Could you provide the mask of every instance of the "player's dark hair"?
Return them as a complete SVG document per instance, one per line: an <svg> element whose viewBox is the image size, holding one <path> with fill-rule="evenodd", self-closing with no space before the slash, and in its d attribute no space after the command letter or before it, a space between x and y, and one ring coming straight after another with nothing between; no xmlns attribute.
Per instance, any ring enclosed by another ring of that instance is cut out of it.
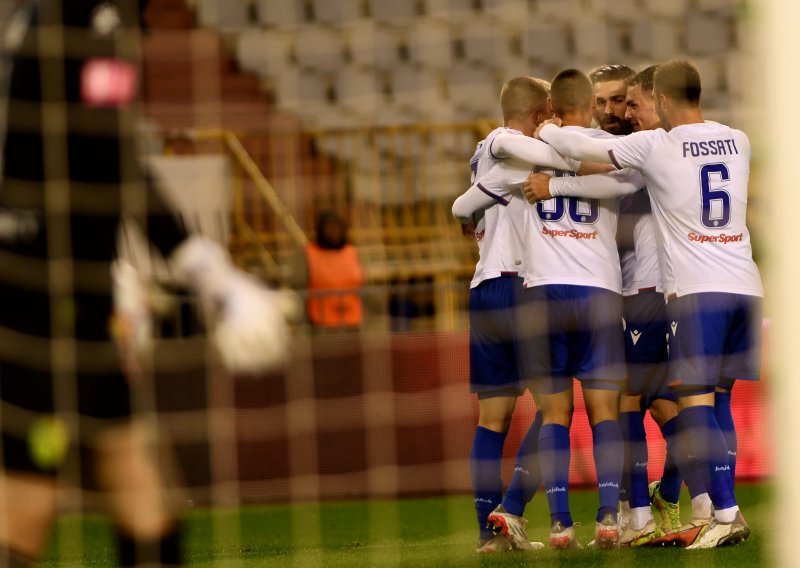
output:
<svg viewBox="0 0 800 568"><path fill-rule="evenodd" d="M540 81L532 77L520 76L511 79L502 86L500 99L504 122L507 123L511 120L523 120L538 109L545 105L548 95L547 91Z"/></svg>
<svg viewBox="0 0 800 568"><path fill-rule="evenodd" d="M606 65L594 68L589 72L589 77L593 85L600 82L623 80L627 81L636 74L635 70L626 65L614 64L616 65Z"/></svg>
<svg viewBox="0 0 800 568"><path fill-rule="evenodd" d="M659 66L656 64L645 69L629 79L628 84L629 87L633 87L637 85L641 85L642 91L648 93L651 97L653 89L655 73Z"/></svg>
<svg viewBox="0 0 800 568"><path fill-rule="evenodd" d="M576 69L567 69L558 73L551 82L551 92L550 96L555 112L561 114L589 109L592 105L593 87L589 78L582 72Z"/></svg>
<svg viewBox="0 0 800 568"><path fill-rule="evenodd" d="M683 59L674 59L659 66L655 73L654 80L654 89L655 93L664 95L673 100L693 106L699 106L701 91L701 81L698 68L690 61Z"/></svg>

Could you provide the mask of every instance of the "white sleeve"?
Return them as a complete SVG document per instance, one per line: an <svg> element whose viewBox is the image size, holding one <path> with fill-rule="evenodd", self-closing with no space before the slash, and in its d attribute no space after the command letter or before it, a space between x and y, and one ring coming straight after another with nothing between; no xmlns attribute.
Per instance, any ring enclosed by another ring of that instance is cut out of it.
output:
<svg viewBox="0 0 800 568"><path fill-rule="evenodd" d="M615 139L608 142L608 155L615 166L620 169L625 168L632 168L641 169L644 165L650 155L653 145L655 141L656 131L641 131L629 135L625 137Z"/></svg>
<svg viewBox="0 0 800 568"><path fill-rule="evenodd" d="M469 189L456 199L452 207L452 214L460 223L465 224L470 221L472 217L476 212L496 204L507 206L509 202L508 197L503 195L499 192L489 189L479 180L469 188Z"/></svg>
<svg viewBox="0 0 800 568"><path fill-rule="evenodd" d="M489 150L492 155L499 159L513 157L526 162L532 165L569 171L577 171L580 167L580 162L566 157L560 154L552 147L536 139L522 135L510 133L499 133L492 142Z"/></svg>
<svg viewBox="0 0 800 568"><path fill-rule="evenodd" d="M597 174L586 176L580 176L551 178L549 185L551 196L570 196L599 199L608 199L626 196L634 193L646 186L645 182L640 173L631 169L626 169L604 174Z"/></svg>
<svg viewBox="0 0 800 568"><path fill-rule="evenodd" d="M581 133L560 128L554 125L550 124L543 127L539 134L542 140L546 142L562 154L583 161L607 163L613 163L608 151L611 140L607 140L592 138Z"/></svg>

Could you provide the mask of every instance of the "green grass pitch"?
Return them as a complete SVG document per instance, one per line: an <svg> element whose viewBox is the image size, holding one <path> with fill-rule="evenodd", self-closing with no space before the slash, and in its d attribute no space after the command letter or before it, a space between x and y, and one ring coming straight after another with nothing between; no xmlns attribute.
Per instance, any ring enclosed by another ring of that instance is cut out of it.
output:
<svg viewBox="0 0 800 568"><path fill-rule="evenodd" d="M745 568L770 565L767 534L770 529L769 485L741 484L736 488L739 502L752 528L750 541L732 548L691 552L678 549L645 549L612 551L514 552L492 555L477 555L474 550L476 531L471 496L464 496L392 501L359 501L308 505L249 506L236 509L194 509L188 514L186 539L187 559L190 566L251 567L279 567L438 566L469 567L522 566L643 568L680 567L714 568L719 567ZM67 567L114 566L114 554L107 523L97 516L71 517L60 519L42 566ZM578 528L579 540L584 544L592 538L596 497L593 491L571 491L570 499L575 521L582 523ZM545 541L548 531L547 507L542 495L538 495L528 508L529 536L534 540ZM690 506L684 490L683 517L688 520Z"/></svg>

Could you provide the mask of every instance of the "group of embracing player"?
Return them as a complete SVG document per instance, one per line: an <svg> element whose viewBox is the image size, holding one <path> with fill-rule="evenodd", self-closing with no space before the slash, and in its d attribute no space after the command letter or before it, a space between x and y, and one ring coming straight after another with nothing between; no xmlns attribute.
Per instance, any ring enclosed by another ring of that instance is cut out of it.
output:
<svg viewBox="0 0 800 568"><path fill-rule="evenodd" d="M673 60L637 73L625 65L606 65L586 74L571 68L558 73L551 81L519 76L506 82L500 95L504 124L479 143L471 162L473 185L453 204L453 213L477 239L481 255L470 290L471 390L478 395L480 413L469 461L479 528L478 552L532 550L545 545L529 541L523 512L541 484L544 488L551 515L550 548L579 548L568 503L573 379L579 380L592 431L599 504L592 548L673 544L692 549L714 548L747 540L750 531L733 495L737 444L730 403L734 381L759 379L763 289L745 224L751 150L745 133L703 118L700 109L701 81L696 67L686 60ZM504 495L501 474L503 448L516 401L527 387L536 401L537 413L518 451L516 467ZM662 478L648 485L648 453L643 418L648 410L666 441L667 455ZM692 499L692 519L683 524L677 502L684 481ZM661 514L657 523L651 505Z"/></svg>

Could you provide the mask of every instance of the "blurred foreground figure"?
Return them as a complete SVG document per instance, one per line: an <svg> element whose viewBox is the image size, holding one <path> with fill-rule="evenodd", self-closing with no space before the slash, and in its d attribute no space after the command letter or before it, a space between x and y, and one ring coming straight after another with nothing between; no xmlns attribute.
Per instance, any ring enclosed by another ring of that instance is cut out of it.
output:
<svg viewBox="0 0 800 568"><path fill-rule="evenodd" d="M123 264L115 266L116 298L112 301L112 270L119 222L138 222L154 245L171 263L175 274L197 293L207 316L221 360L233 371L256 372L279 364L286 353L287 332L279 297L232 268L225 252L214 243L188 235L141 174L135 143L139 81L139 2L132 0L31 0L20 2L9 22L2 46L8 54L2 94L8 96L0 205L0 423L2 427L2 472L0 476L0 566L27 566L40 557L56 510L57 484L78 448L91 452L91 473L106 497L116 527L121 565L180 565L177 501L166 493L144 424L132 411L130 388L120 364L147 338L140 331L148 316L134 270ZM115 342L109 321L115 305Z"/></svg>

